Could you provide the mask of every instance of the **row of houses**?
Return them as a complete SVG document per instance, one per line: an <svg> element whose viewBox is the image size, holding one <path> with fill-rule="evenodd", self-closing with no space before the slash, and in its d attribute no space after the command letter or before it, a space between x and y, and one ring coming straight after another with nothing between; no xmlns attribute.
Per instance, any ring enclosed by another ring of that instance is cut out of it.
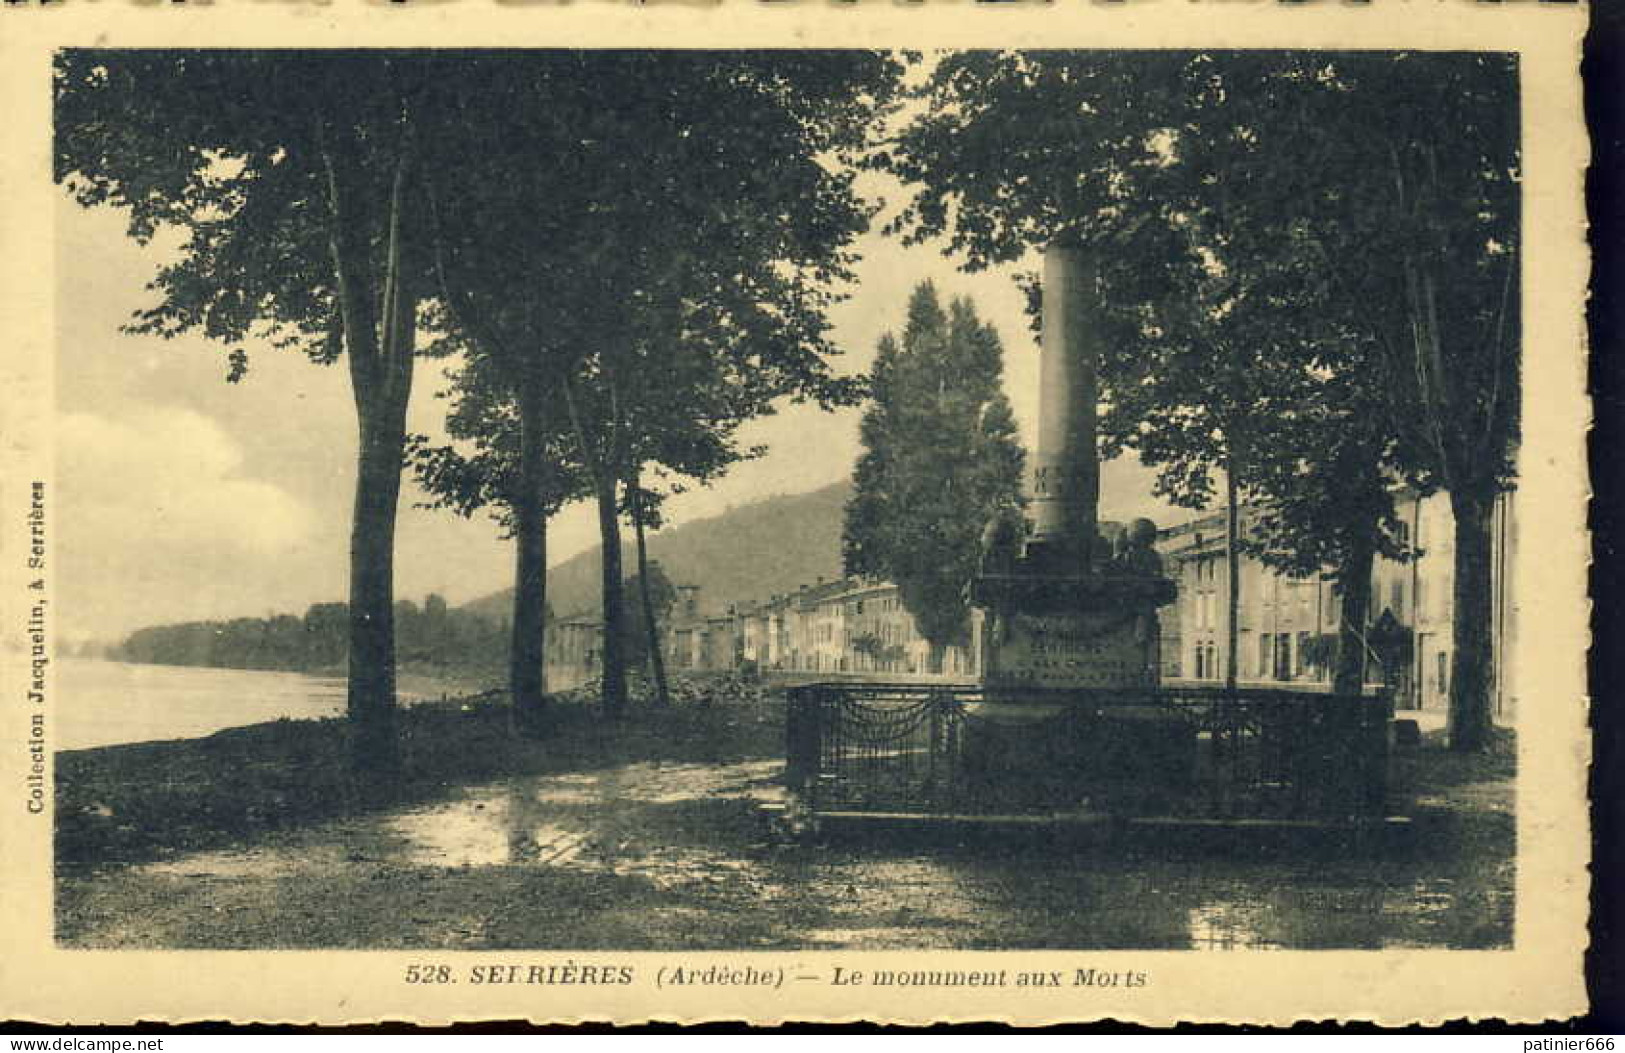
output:
<svg viewBox="0 0 1625 1053"><path fill-rule="evenodd" d="M1398 707L1435 711L1447 709L1452 655L1454 528L1447 495L1423 497L1411 495L1400 500L1400 540L1416 554L1409 560L1376 559L1373 571L1369 622L1364 628L1366 682L1393 688ZM1238 566L1237 669L1241 684L1312 687L1329 684L1333 641L1339 632L1340 596L1325 577L1294 578L1275 572L1256 559L1245 556ZM1168 572L1179 585L1179 601L1162 615L1161 675L1164 683L1222 682L1228 662L1227 611L1231 592L1225 548L1225 516L1220 512L1160 532L1159 545ZM1496 503L1492 524L1492 616L1489 630L1495 659L1491 684L1495 719L1510 724L1516 713L1512 676L1516 614L1508 576L1517 541L1510 494Z"/></svg>
<svg viewBox="0 0 1625 1053"><path fill-rule="evenodd" d="M725 612L706 612L698 585L679 585L677 601L663 628L663 651L668 670L680 673L751 669L762 673L800 675L866 674L917 677L931 675L930 646L918 633L894 583L865 578L814 582L755 604L730 606ZM602 620L594 615L580 615L551 622L546 643L550 683L556 690L584 682L598 671L602 653ZM969 681L977 675L970 648L946 647L938 676Z"/></svg>
<svg viewBox="0 0 1625 1053"><path fill-rule="evenodd" d="M932 676L969 682L978 677L977 645L946 648L939 673L931 673L930 646L920 636L895 584L866 577L814 582L754 604L707 612L698 586L682 585L663 637L667 666L678 673L745 669L795 676ZM1434 496L1403 501L1404 534L1418 555L1402 562L1379 557L1373 571L1370 622L1362 632L1367 644L1366 680L1392 688L1402 708L1437 710L1447 706L1451 652L1453 536L1448 500ZM1238 678L1245 685L1329 688L1332 642L1339 632L1339 597L1325 578L1296 579L1277 573L1253 557L1243 556L1238 567ZM1222 682L1228 662L1225 619L1230 596L1222 512L1160 531L1158 545L1166 572L1179 586L1177 602L1161 611L1161 677L1166 684ZM1495 516L1493 651L1498 657L1493 684L1496 717L1510 723L1515 712L1509 676L1515 615L1505 577L1516 536L1505 500ZM548 640L550 674L557 687L591 677L601 654L602 622L589 616L554 622Z"/></svg>
<svg viewBox="0 0 1625 1053"><path fill-rule="evenodd" d="M801 674L885 674L915 676L932 675L929 644L920 636L895 583L858 577L818 582L710 617L700 613L698 587L684 586L667 634L666 660L671 668L694 671L751 668L761 671ZM942 656L940 675L958 679L972 679L976 672L970 648L949 646Z"/></svg>

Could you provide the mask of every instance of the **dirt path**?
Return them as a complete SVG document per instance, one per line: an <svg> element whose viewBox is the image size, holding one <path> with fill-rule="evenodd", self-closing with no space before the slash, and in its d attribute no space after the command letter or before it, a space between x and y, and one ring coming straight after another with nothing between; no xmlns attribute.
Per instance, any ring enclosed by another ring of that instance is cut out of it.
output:
<svg viewBox="0 0 1625 1053"><path fill-rule="evenodd" d="M1015 848L994 853L939 847L785 847L771 838L755 804L776 795L777 761L640 764L510 780L467 789L445 803L338 821L271 836L238 849L194 853L140 866L64 870L59 876L58 929L69 945L102 947L599 948L1140 948L1494 946L1510 941L1512 873L1508 845L1471 842L1463 850L1406 861L1151 860Z"/></svg>

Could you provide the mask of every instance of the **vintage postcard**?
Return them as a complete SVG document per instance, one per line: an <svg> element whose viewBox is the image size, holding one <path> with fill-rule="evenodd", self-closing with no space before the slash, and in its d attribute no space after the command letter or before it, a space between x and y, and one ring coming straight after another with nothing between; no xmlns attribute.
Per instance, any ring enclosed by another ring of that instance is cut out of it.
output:
<svg viewBox="0 0 1625 1053"><path fill-rule="evenodd" d="M1583 1011L1588 882L1584 137L1577 64L1586 8L1566 3L658 4L249 4L21 4L3 13L5 433L3 860L0 1016L51 1022L857 1021L1412 1022L1563 1019Z"/></svg>

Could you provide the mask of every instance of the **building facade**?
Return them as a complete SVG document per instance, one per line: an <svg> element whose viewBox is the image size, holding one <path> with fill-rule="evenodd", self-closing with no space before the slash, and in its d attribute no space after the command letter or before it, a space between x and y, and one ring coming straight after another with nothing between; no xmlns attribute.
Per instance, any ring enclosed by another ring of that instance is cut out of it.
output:
<svg viewBox="0 0 1625 1053"><path fill-rule="evenodd" d="M598 676L602 659L603 623L601 618L590 616L576 616L554 620L548 624L544 644L548 690L566 690L586 683Z"/></svg>
<svg viewBox="0 0 1625 1053"><path fill-rule="evenodd" d="M1454 557L1453 519L1446 494L1401 499L1401 538L1416 554L1403 562L1378 556L1373 566L1369 624L1364 627L1367 684L1391 686L1402 709L1446 710L1451 677ZM1340 599L1331 582L1323 577L1296 579L1276 572L1254 557L1243 555L1238 562L1237 678L1244 685L1329 689L1330 669L1339 630ZM1211 683L1225 680L1228 657L1227 611L1231 592L1225 550L1225 518L1222 512L1161 531L1159 542L1168 573L1180 586L1176 605L1162 613L1162 678L1167 683ZM1506 724L1515 720L1516 706L1510 675L1517 618L1507 576L1517 543L1510 495L1502 495L1495 513L1492 576L1493 705L1496 719ZM1247 529L1249 515L1243 510L1242 529Z"/></svg>

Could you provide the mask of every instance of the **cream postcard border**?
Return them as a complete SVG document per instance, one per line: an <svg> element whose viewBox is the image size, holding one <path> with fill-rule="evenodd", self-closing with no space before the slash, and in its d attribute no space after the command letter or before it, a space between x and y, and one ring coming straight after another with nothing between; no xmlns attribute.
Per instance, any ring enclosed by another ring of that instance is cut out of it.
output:
<svg viewBox="0 0 1625 1053"><path fill-rule="evenodd" d="M50 157L50 58L55 47L513 46L988 47L1080 48L1271 47L1517 51L1520 55L1524 153L1524 435L1520 458L1516 690L1521 699L1515 942L1512 950L1256 951L745 952L592 954L637 966L630 987L424 987L404 983L404 966L423 954L346 951L94 951L57 949L52 940L51 817L27 812L27 661L5 658L0 749L0 919L0 1018L72 1023L210 1020L273 1022L456 1021L527 1018L536 1021L1004 1021L1029 1025L1106 1018L1155 1024L1189 1021L1277 1023L1321 1019L1427 1023L1459 1018L1555 1019L1583 1012L1589 853L1585 652L1588 643L1584 296L1589 269L1582 190L1588 156L1577 64L1586 15L1583 4L1430 0L1283 4L1260 0L1067 0L1051 4L891 3L513 3L264 3L241 0L179 4L71 1L0 9L0 77L7 116L0 152L0 258L6 262L0 297L6 344L0 359L0 540L0 626L23 634L30 604L25 553L31 481L45 481L47 525L53 513L53 267L74 265L54 257ZM805 983L774 991L723 987L657 990L656 968L679 962L803 966L826 975L831 966L1032 969L1131 968L1151 974L1146 988L886 990ZM556 952L434 952L455 965L568 957ZM48 552L48 569L71 553Z"/></svg>

